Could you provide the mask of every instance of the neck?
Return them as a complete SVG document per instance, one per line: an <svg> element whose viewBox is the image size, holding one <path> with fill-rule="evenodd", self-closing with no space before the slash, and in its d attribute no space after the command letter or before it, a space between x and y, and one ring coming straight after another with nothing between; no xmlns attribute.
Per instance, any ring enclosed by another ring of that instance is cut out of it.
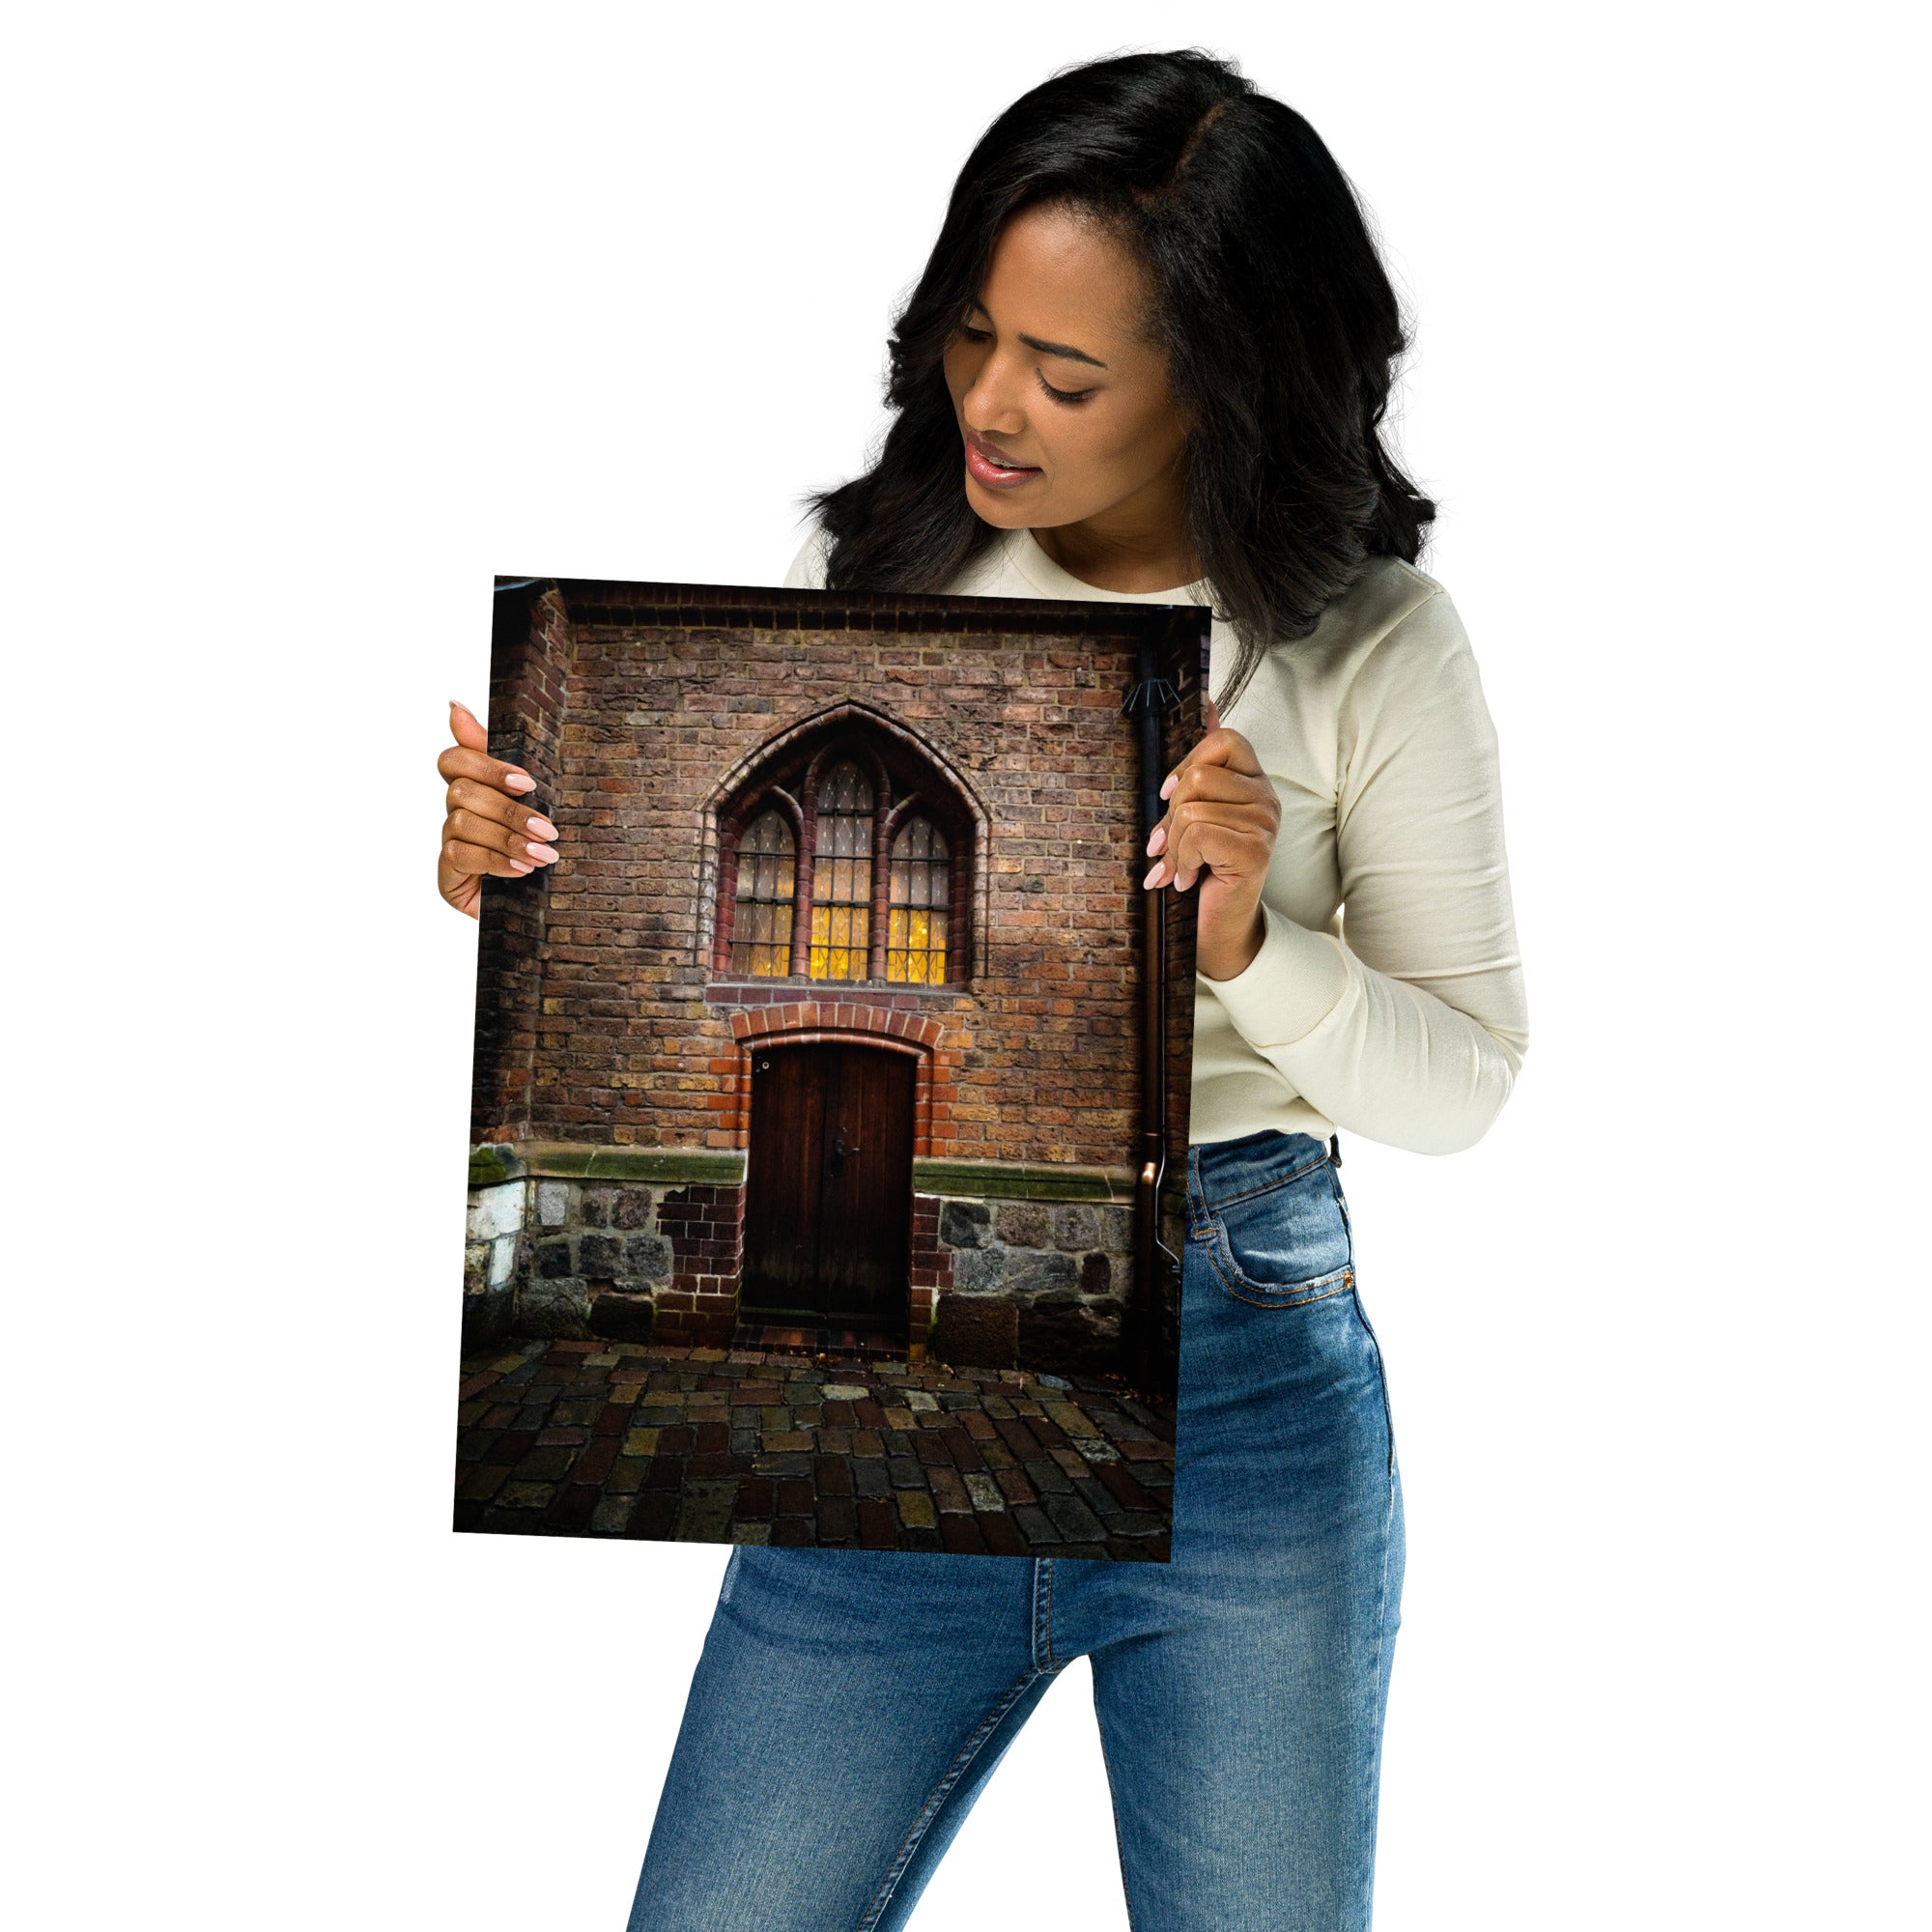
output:
<svg viewBox="0 0 1932 1932"><path fill-rule="evenodd" d="M1136 594L1179 588L1196 581L1200 572L1184 544L1177 540L1158 549L1117 542L1081 525L1033 529L1032 534L1052 560L1069 575L1095 588Z"/></svg>
<svg viewBox="0 0 1932 1932"><path fill-rule="evenodd" d="M1131 498L1100 515L1079 523L1034 528L1032 534L1052 560L1070 575L1093 587L1127 593L1144 593L1182 587L1198 580L1200 567L1186 539L1179 489L1171 486L1147 493L1145 500Z"/></svg>

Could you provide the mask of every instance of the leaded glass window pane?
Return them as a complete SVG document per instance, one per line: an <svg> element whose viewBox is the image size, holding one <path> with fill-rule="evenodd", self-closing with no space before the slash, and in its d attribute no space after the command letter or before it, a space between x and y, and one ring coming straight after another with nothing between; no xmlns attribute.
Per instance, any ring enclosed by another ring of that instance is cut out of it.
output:
<svg viewBox="0 0 1932 1932"><path fill-rule="evenodd" d="M770 809L749 825L740 842L731 950L731 972L751 977L785 977L790 971L793 903L795 888L795 843L790 826L783 812Z"/></svg>
<svg viewBox="0 0 1932 1932"><path fill-rule="evenodd" d="M887 958L887 980L917 984L938 984L946 981L951 893L950 854L942 832L926 818L915 817L903 826L893 841Z"/></svg>
<svg viewBox="0 0 1932 1932"><path fill-rule="evenodd" d="M817 801L812 883L810 975L812 980L860 980L867 978L874 798L870 784L859 767L848 759L834 767L821 779Z"/></svg>

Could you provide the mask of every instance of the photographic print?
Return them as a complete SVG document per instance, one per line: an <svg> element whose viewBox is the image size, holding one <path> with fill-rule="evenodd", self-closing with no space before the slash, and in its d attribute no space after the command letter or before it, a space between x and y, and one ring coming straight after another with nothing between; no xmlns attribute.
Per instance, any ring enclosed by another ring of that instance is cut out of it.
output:
<svg viewBox="0 0 1932 1932"><path fill-rule="evenodd" d="M495 586L489 751L529 772L565 856L525 878L486 880L480 922L454 1526L457 1530L1166 1561L1169 1548L1194 979L1192 895L1142 889L1162 780L1200 735L1209 615L1201 608L507 578Z"/></svg>

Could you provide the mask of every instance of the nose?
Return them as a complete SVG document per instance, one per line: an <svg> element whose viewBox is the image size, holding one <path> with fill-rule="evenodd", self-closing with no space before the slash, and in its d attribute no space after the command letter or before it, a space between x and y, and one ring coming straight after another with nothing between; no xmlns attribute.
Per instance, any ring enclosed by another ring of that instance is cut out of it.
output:
<svg viewBox="0 0 1932 1932"><path fill-rule="evenodd" d="M1014 362L996 348L985 355L961 400L961 415L967 427L976 433L990 436L1015 436L1024 432L1028 420L1018 401L1023 392L1016 379L1020 373Z"/></svg>

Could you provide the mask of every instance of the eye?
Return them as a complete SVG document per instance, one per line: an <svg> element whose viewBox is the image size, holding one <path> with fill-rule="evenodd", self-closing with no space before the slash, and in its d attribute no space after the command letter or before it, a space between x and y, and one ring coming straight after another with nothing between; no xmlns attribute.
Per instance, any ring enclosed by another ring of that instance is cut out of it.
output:
<svg viewBox="0 0 1932 1932"><path fill-rule="evenodd" d="M957 331L961 338L976 343L991 340L991 331L962 323Z"/></svg>
<svg viewBox="0 0 1932 1932"><path fill-rule="evenodd" d="M1066 405L1076 405L1089 399L1094 392L1090 389L1068 391L1056 388L1036 372L1040 387L1047 396L1059 403Z"/></svg>

